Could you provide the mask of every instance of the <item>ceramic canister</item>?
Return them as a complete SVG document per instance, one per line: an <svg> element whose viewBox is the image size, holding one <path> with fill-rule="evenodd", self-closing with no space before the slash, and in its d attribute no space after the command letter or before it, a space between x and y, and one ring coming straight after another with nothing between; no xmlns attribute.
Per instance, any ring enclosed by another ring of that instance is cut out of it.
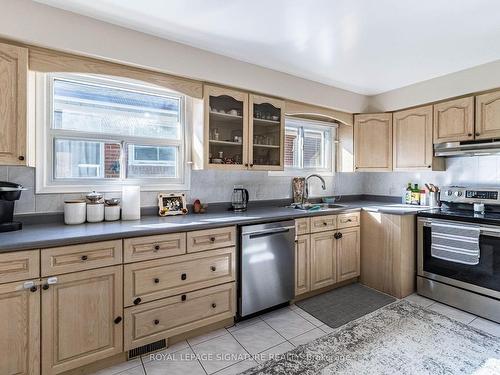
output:
<svg viewBox="0 0 500 375"><path fill-rule="evenodd" d="M86 202L83 200L71 200L64 202L64 220L65 224L83 224L86 220Z"/></svg>
<svg viewBox="0 0 500 375"><path fill-rule="evenodd" d="M93 222L102 222L104 219L104 203L88 203L87 206L87 221L92 223Z"/></svg>

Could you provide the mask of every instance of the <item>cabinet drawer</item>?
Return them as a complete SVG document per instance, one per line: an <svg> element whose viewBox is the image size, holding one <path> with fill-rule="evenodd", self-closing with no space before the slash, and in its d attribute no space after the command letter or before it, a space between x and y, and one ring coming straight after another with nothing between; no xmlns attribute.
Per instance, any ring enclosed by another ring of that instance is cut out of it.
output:
<svg viewBox="0 0 500 375"><path fill-rule="evenodd" d="M0 254L0 283L4 283L40 277L39 270L40 261L39 256L39 250L31 250L29 251L23 251Z"/></svg>
<svg viewBox="0 0 500 375"><path fill-rule="evenodd" d="M337 216L335 215L327 215L323 216L320 216L311 218L311 233L314 233L326 231L335 229L337 224Z"/></svg>
<svg viewBox="0 0 500 375"><path fill-rule="evenodd" d="M132 306L136 300L136 304L150 301L170 296L235 280L235 248L231 247L199 253L125 265L124 273L125 297L125 306Z"/></svg>
<svg viewBox="0 0 500 375"><path fill-rule="evenodd" d="M354 212L350 213L340 214L337 217L337 229L344 228L358 226L360 225L360 213L358 212Z"/></svg>
<svg viewBox="0 0 500 375"><path fill-rule="evenodd" d="M148 303L143 305L126 308L124 315L124 342L126 351L158 340L166 338L226 319L234 317L235 313L235 282L229 283Z"/></svg>
<svg viewBox="0 0 500 375"><path fill-rule="evenodd" d="M66 246L41 250L41 268L43 277L53 275L85 270L120 264L122 261L122 240L114 240L78 245Z"/></svg>
<svg viewBox="0 0 500 375"><path fill-rule="evenodd" d="M164 235L150 236L133 238L124 240L124 262L127 263L138 261L154 259L179 255L186 254L186 233L175 233Z"/></svg>
<svg viewBox="0 0 500 375"><path fill-rule="evenodd" d="M299 218L301 219L296 219L295 222L296 236L310 233L310 218Z"/></svg>
<svg viewBox="0 0 500 375"><path fill-rule="evenodd" d="M235 227L227 227L223 228L219 228L188 232L187 235L187 252L190 253L202 251L224 247L235 246L236 242L236 232Z"/></svg>

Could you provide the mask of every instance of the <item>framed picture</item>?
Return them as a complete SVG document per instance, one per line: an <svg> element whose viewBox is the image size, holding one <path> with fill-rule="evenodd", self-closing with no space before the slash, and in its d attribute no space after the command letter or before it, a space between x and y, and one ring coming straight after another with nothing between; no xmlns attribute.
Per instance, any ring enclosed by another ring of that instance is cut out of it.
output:
<svg viewBox="0 0 500 375"><path fill-rule="evenodd" d="M189 213L186 206L186 199L185 194L181 193L160 193L158 196L159 216L181 215Z"/></svg>

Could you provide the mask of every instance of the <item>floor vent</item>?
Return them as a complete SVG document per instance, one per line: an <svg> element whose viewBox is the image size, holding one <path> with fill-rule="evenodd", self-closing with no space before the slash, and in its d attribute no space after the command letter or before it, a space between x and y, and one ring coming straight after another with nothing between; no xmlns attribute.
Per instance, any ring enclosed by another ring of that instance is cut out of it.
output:
<svg viewBox="0 0 500 375"><path fill-rule="evenodd" d="M166 343L166 339L163 339L156 342L149 344L130 350L129 350L128 354L128 358L131 359L135 358L142 355L162 349L166 348L167 344Z"/></svg>

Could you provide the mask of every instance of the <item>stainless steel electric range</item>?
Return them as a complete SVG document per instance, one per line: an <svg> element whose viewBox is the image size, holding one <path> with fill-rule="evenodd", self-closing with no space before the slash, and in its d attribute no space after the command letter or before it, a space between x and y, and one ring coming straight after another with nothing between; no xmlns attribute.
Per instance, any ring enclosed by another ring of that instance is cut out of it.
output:
<svg viewBox="0 0 500 375"><path fill-rule="evenodd" d="M419 294L500 323L500 188L480 188L452 186L441 189L441 208L418 213L417 262L417 290Z"/></svg>

